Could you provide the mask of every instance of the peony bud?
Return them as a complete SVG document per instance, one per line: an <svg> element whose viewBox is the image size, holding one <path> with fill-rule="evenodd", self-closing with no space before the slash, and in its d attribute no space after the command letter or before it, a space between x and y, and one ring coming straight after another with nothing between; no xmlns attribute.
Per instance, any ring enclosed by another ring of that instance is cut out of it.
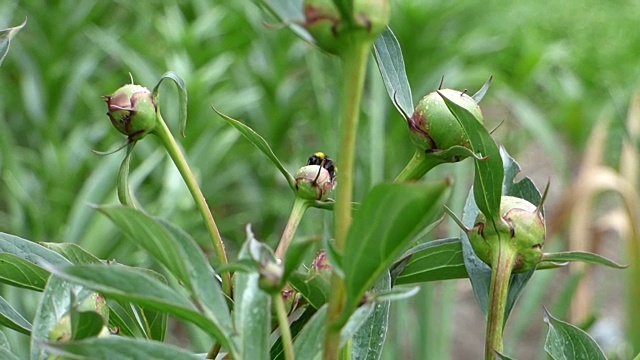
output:
<svg viewBox="0 0 640 360"><path fill-rule="evenodd" d="M411 118L407 119L412 140L416 146L423 150L445 150L455 146L470 147L469 140L460 124L448 108L441 96L436 92L432 92L420 100ZM471 113L479 122L483 123L484 121L480 108L474 99L465 93L450 89L438 90L451 100Z"/></svg>
<svg viewBox="0 0 640 360"><path fill-rule="evenodd" d="M295 176L297 195L303 199L324 201L328 199L335 186L335 178L331 176L330 172L325 168L318 165L308 165L299 169Z"/></svg>
<svg viewBox="0 0 640 360"><path fill-rule="evenodd" d="M104 96L109 109L107 113L115 129L128 136L131 141L139 140L155 128L156 122L156 117L158 109L153 95L147 88L133 84L128 84L118 89L112 95Z"/></svg>
<svg viewBox="0 0 640 360"><path fill-rule="evenodd" d="M493 250L496 241L506 241L507 247L517 255L512 272L524 272L534 269L542 259L546 229L545 222L541 213L537 207L524 199L508 196L502 196L500 210L502 224L498 226L498 232L493 231L486 223L486 217L480 213L473 228L469 233L469 239L476 255L484 262L491 266L493 262Z"/></svg>

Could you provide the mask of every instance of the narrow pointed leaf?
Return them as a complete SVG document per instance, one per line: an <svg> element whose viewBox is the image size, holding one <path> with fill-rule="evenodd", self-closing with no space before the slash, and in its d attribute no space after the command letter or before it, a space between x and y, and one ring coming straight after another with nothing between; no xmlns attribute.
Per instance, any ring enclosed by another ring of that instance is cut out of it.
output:
<svg viewBox="0 0 640 360"><path fill-rule="evenodd" d="M94 311L74 311L72 308L71 315L71 322L72 340L80 340L91 337L97 336L101 331L104 325L104 321L101 315Z"/></svg>
<svg viewBox="0 0 640 360"><path fill-rule="evenodd" d="M351 360L377 360L381 358L387 334L390 304L390 301L383 301L379 295L375 294L376 299L376 303L372 312L364 323L356 332L353 337L352 354ZM387 292L391 291L391 277L387 271L374 287L374 292Z"/></svg>
<svg viewBox="0 0 640 360"><path fill-rule="evenodd" d="M300 25L304 20L303 7L303 0L297 0L283 1L279 0L261 0L260 2L268 9L282 22L286 25L298 36L305 41L313 44L315 41L306 29Z"/></svg>
<svg viewBox="0 0 640 360"><path fill-rule="evenodd" d="M481 154L484 158L483 160L475 160L474 189L474 197L477 205L481 212L489 219L495 219L499 214L500 203L502 192L502 186L504 178L504 171L499 149L484 125L475 119L475 118L470 112L456 104L440 92L438 92L445 102L451 112L459 122L469 140L472 151L477 154Z"/></svg>
<svg viewBox="0 0 640 360"><path fill-rule="evenodd" d="M407 77L402 52L397 39L388 26L384 32L377 38L374 44L374 53L375 59L391 101L399 108L400 113L404 116L405 114L410 116L414 111L411 89Z"/></svg>
<svg viewBox="0 0 640 360"><path fill-rule="evenodd" d="M473 99L476 103L480 103L482 99L483 99L490 87L492 82L493 76L490 76L490 77L481 88L481 89L476 92L472 97Z"/></svg>
<svg viewBox="0 0 640 360"><path fill-rule="evenodd" d="M363 295L374 283L377 279L405 249L412 239L430 224L438 220L443 212L443 205L447 198L449 185L448 180L439 183L421 184L384 184L376 186L365 199L355 216L348 235L343 258L350 259L343 264L347 295L347 304L345 314L349 314L361 300Z"/></svg>
<svg viewBox="0 0 640 360"><path fill-rule="evenodd" d="M8 52L10 47L10 43L12 39L18 32L20 30L26 25L27 21L26 19L22 24L15 27L0 30L0 66L1 66Z"/></svg>
<svg viewBox="0 0 640 360"><path fill-rule="evenodd" d="M461 242L459 238L444 239L431 241L419 245L406 252L402 257L411 256L403 271L398 276L395 283L396 285L407 284L453 279L466 278L468 275L464 263L463 250Z"/></svg>
<svg viewBox="0 0 640 360"><path fill-rule="evenodd" d="M32 329L32 325L16 310L2 297L0 295L0 325L9 328L27 335L30 335Z"/></svg>
<svg viewBox="0 0 640 360"><path fill-rule="evenodd" d="M583 330L573 325L555 318L545 309L544 320L549 326L544 348L547 353L555 360L575 359L594 360L606 360L606 356L596 342Z"/></svg>
<svg viewBox="0 0 640 360"><path fill-rule="evenodd" d="M284 167L264 138L246 125L220 112L214 107L212 107L217 114L240 132L244 137L268 157L280 171L287 181L291 189L295 191L295 179Z"/></svg>
<svg viewBox="0 0 640 360"><path fill-rule="evenodd" d="M1 331L0 332L0 358L6 360L19 360L19 358L12 352L7 338L5 334Z"/></svg>
<svg viewBox="0 0 640 360"><path fill-rule="evenodd" d="M129 178L130 162L132 151L136 143L137 142L132 142L128 144L126 154L120 166L117 179L117 193L118 199L122 205L128 206L135 207L133 197L130 191L129 182L128 183Z"/></svg>
<svg viewBox="0 0 640 360"><path fill-rule="evenodd" d="M13 255L5 253L0 253L0 282L13 286L20 287L32 290L41 291L44 287L49 276L49 272L34 264L33 263Z"/></svg>
<svg viewBox="0 0 640 360"><path fill-rule="evenodd" d="M163 81L163 80L168 79L172 80L178 89L180 110L179 111L179 127L180 133L184 138L187 119L187 112L188 102L187 91L186 86L183 79L173 71L170 71L163 74L153 90L154 97L157 97L159 92L159 87Z"/></svg>
<svg viewBox="0 0 640 360"><path fill-rule="evenodd" d="M93 359L98 360L102 359L106 360L111 359L128 359L132 360L137 359L174 360L193 360L202 359L202 357L168 344L155 341L151 341L117 336L107 336L109 337L93 338L77 341L72 341L56 343L48 343L43 346L51 353L63 356L69 356L75 359Z"/></svg>
<svg viewBox="0 0 640 360"><path fill-rule="evenodd" d="M74 243L41 243L41 245L63 256L73 264L75 265L90 264L97 264L102 262L101 260L78 245Z"/></svg>
<svg viewBox="0 0 640 360"><path fill-rule="evenodd" d="M309 250L319 241L313 238L308 238L310 239L296 240L292 242L287 250L286 255L284 261L284 265L283 282L286 282L290 275L299 268Z"/></svg>
<svg viewBox="0 0 640 360"><path fill-rule="evenodd" d="M328 276L319 276L310 277L307 273L299 272L293 272L289 277L289 282L293 288L305 298L314 308L319 309L330 300L331 289L330 280Z"/></svg>
<svg viewBox="0 0 640 360"><path fill-rule="evenodd" d="M595 264L607 266L612 268L621 269L627 268L629 266L619 264L607 258L600 255L588 252L572 251L566 251L568 252L546 253L543 256L543 261L564 262L582 262Z"/></svg>
<svg viewBox="0 0 640 360"><path fill-rule="evenodd" d="M55 252L46 248L39 244L16 236L4 233L0 233L0 253L4 253L11 254L35 264L47 263L53 265L67 265L71 263L62 256Z"/></svg>

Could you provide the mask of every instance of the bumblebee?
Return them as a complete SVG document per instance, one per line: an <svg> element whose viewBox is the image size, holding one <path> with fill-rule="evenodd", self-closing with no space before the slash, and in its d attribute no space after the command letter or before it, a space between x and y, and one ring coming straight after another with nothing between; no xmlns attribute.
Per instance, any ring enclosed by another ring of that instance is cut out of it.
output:
<svg viewBox="0 0 640 360"><path fill-rule="evenodd" d="M337 169L334 165L332 160L326 154L322 152L317 152L308 158L307 165L318 165L327 170L329 174L332 181L335 180L337 173Z"/></svg>

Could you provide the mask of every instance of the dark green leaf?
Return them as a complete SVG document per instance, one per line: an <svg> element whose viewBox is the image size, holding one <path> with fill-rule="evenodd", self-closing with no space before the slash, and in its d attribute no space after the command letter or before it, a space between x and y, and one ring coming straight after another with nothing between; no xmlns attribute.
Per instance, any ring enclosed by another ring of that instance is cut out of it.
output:
<svg viewBox="0 0 640 360"><path fill-rule="evenodd" d="M81 340L87 338L96 336L100 333L104 326L104 320L101 315L94 311L71 311L71 322L72 340Z"/></svg>
<svg viewBox="0 0 640 360"><path fill-rule="evenodd" d="M530 178L526 177L515 183L515 178L521 170L519 165L508 153L501 145L500 149L500 153L503 163L504 173L503 194L524 199L536 205L540 203L542 197L540 192ZM543 215L544 213L544 209L542 209Z"/></svg>
<svg viewBox="0 0 640 360"><path fill-rule="evenodd" d="M481 101L484 97L489 89L492 82L492 80L493 76L490 76L490 77L485 83L479 91L475 93L472 97L473 99L476 103L480 103Z"/></svg>
<svg viewBox="0 0 640 360"><path fill-rule="evenodd" d="M136 306L135 310L139 315L138 317L145 327L145 332L150 340L164 341L166 335L167 329L168 316L166 312L157 310L151 307L145 306L144 307Z"/></svg>
<svg viewBox="0 0 640 360"><path fill-rule="evenodd" d="M298 272L293 272L289 278L289 281L292 287L304 297L314 308L318 309L328 302L331 294L331 287L328 274L325 276L318 275L311 277L308 273Z"/></svg>
<svg viewBox="0 0 640 360"><path fill-rule="evenodd" d="M135 337L139 334L134 333L134 331L121 315L116 309L113 309L113 305L110 305L109 318L109 327L118 329L119 334L123 336L131 337Z"/></svg>
<svg viewBox="0 0 640 360"><path fill-rule="evenodd" d="M17 33L20 30L26 25L27 21L26 19L22 24L15 27L0 30L0 66L1 66L9 50L11 40Z"/></svg>
<svg viewBox="0 0 640 360"><path fill-rule="evenodd" d="M514 359L506 356L496 351L494 351L497 360L516 360Z"/></svg>
<svg viewBox="0 0 640 360"><path fill-rule="evenodd" d="M152 359L159 360L193 360L202 359L201 357L171 345L158 342L117 336L107 336L109 337L93 338L77 341L72 341L56 343L49 343L44 345L48 352L64 356L73 356L74 359L88 359L97 360L101 359L108 360L112 359L127 360Z"/></svg>
<svg viewBox="0 0 640 360"><path fill-rule="evenodd" d="M212 107L217 114L234 127L248 140L272 161L284 176L292 190L295 190L295 179L284 167L264 138L249 127L235 119L221 113L214 107Z"/></svg>
<svg viewBox="0 0 640 360"><path fill-rule="evenodd" d="M153 89L153 94L157 99L159 92L159 87L164 79L169 79L173 81L178 89L180 109L179 114L179 128L180 132L183 137L185 136L185 131L187 120L187 108L188 102L187 91L186 86L183 79L173 71L168 71L162 75L160 79Z"/></svg>
<svg viewBox="0 0 640 360"><path fill-rule="evenodd" d="M74 243L39 243L43 246L49 249L54 251L68 259L71 263L75 265L90 264L94 264L101 263L101 260L78 245Z"/></svg>
<svg viewBox="0 0 640 360"><path fill-rule="evenodd" d="M33 263L13 255L5 253L0 253L0 282L8 284L12 286L20 287L32 290L41 291L44 287L49 276L49 272L34 264Z"/></svg>
<svg viewBox="0 0 640 360"><path fill-rule="evenodd" d="M565 251L567 252L547 253L543 254L543 261L564 262L581 262L597 264L619 269L623 269L629 266L625 265L622 265L615 262L600 255L588 252L572 251Z"/></svg>
<svg viewBox="0 0 640 360"><path fill-rule="evenodd" d="M423 184L384 184L376 186L368 195L356 214L348 234L343 259L350 259L343 264L347 294L347 302L345 314L349 314L361 300L363 295L402 252L412 239L426 227L437 220L442 215L444 202L448 196L449 181L444 181L439 183Z"/></svg>
<svg viewBox="0 0 640 360"><path fill-rule="evenodd" d="M134 199L131 193L129 185L129 179L130 161L133 149L136 143L137 142L131 142L127 144L127 149L125 157L122 162L119 169L117 180L117 193L118 199L122 205L128 206L135 207Z"/></svg>
<svg viewBox="0 0 640 360"><path fill-rule="evenodd" d="M78 265L58 267L48 269L53 273L69 281L81 284L103 294L107 297L117 300L128 301L140 305L146 306L169 313L179 318L193 323L217 339L227 348L232 344L227 336L232 332L227 328L221 328L218 324L199 312L187 298L158 280L137 269L119 265Z"/></svg>
<svg viewBox="0 0 640 360"><path fill-rule="evenodd" d="M499 149L484 125L477 120L470 112L456 104L445 96L440 92L438 92L445 102L451 112L459 122L469 140L472 151L477 154L481 154L484 158L483 160L475 160L474 191L474 195L476 203L481 212L489 219L494 219L499 216L499 211L502 192L502 186L504 178L504 171Z"/></svg>
<svg viewBox="0 0 640 360"><path fill-rule="evenodd" d="M380 359L382 355L387 333L390 303L389 301L381 301L380 296L374 295L378 302L375 306L373 311L362 326L357 330L353 337L352 354L351 359L358 360L376 360ZM384 292L388 293L391 289L391 278L388 272L374 285L374 292Z"/></svg>
<svg viewBox="0 0 640 360"><path fill-rule="evenodd" d="M431 241L419 245L406 252L402 257L411 256L409 261L397 278L395 284L408 284L432 281L463 278L468 277L464 262L462 245L459 238L444 239Z"/></svg>
<svg viewBox="0 0 640 360"><path fill-rule="evenodd" d="M238 340L241 350L241 358L248 359L269 359L269 338L271 327L271 310L270 297L267 293L260 289L259 282L260 276L257 271L246 273L239 273L235 275L235 305L233 315L235 327L239 336ZM247 225L247 238L239 254L239 259L247 259L251 257L250 250L252 242L258 243Z"/></svg>
<svg viewBox="0 0 640 360"><path fill-rule="evenodd" d="M390 98L403 116L411 116L414 111L411 89L406 75L405 66L401 49L399 44L395 36L388 26L385 31L377 38L374 44L374 51L375 59Z"/></svg>
<svg viewBox="0 0 640 360"><path fill-rule="evenodd" d="M30 336L32 325L16 310L2 297L0 295L0 325L1 325L6 327Z"/></svg>
<svg viewBox="0 0 640 360"><path fill-rule="evenodd" d="M290 275L299 268L306 255L313 245L317 243L318 239L314 238L309 238L307 239L299 240L295 240L292 242L287 250L286 255L284 261L284 266L283 281L286 282Z"/></svg>
<svg viewBox="0 0 640 360"><path fill-rule="evenodd" d="M586 332L575 326L555 318L545 309L544 321L549 325L549 329L544 347L546 352L555 360L575 359L594 360L606 360L606 356L598 345Z"/></svg>

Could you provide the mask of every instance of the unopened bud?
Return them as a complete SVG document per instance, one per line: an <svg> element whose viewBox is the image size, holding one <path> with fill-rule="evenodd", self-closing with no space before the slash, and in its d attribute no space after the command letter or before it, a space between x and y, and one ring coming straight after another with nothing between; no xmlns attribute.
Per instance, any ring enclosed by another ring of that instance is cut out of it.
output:
<svg viewBox="0 0 640 360"><path fill-rule="evenodd" d="M154 96L147 88L133 84L128 84L118 89L111 95L105 96L105 100L108 106L108 110L107 114L115 128L122 133L128 136L131 141L139 140L155 128L156 125L157 107Z"/></svg>
<svg viewBox="0 0 640 360"><path fill-rule="evenodd" d="M335 178L331 176L329 171L319 165L308 165L299 169L295 176L296 187L298 196L304 199L311 200L318 200L323 201L328 199L335 186Z"/></svg>

